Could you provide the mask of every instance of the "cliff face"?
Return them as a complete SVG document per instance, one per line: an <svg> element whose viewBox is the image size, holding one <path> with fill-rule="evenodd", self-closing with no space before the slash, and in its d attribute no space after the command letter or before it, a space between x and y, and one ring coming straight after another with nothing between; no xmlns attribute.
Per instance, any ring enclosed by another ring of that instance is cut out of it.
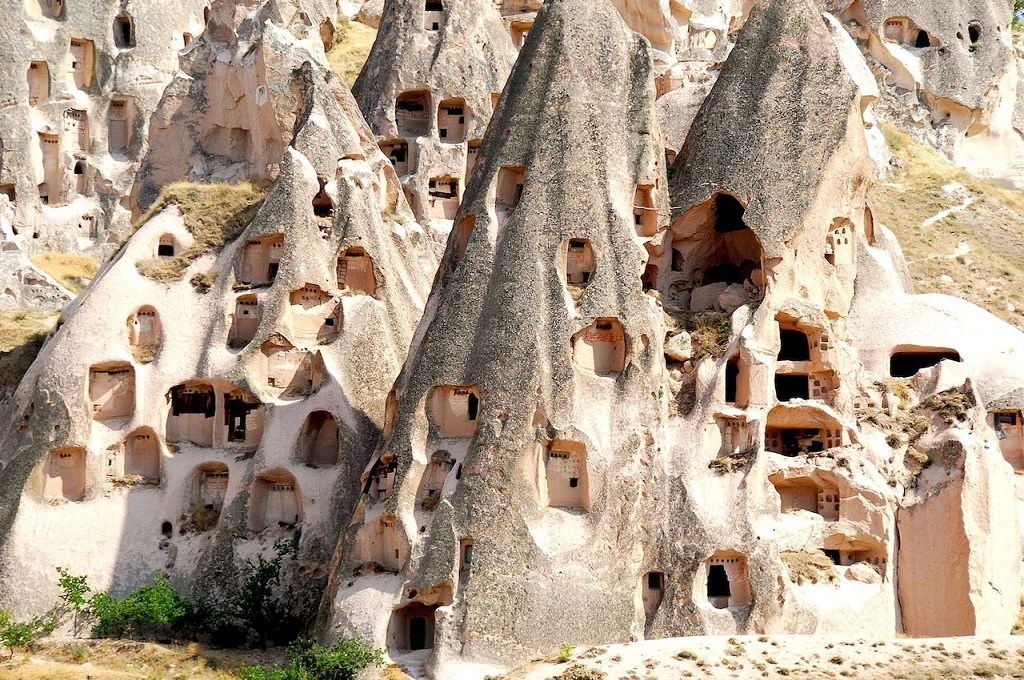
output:
<svg viewBox="0 0 1024 680"><path fill-rule="evenodd" d="M11 402L13 418L2 431L3 600L21 612L53 597L55 564L89 576L92 583L121 593L148 581L156 570L165 570L179 589L199 600L236 587L237 564L302 529L295 563L285 582L297 594L292 604L300 616L316 608L341 518L353 504L360 474L379 434L385 398L411 340L436 265L422 229L413 221L392 167L382 155L349 92L306 41L288 37L272 2L247 7L251 62L224 61L208 72L215 83L244 82L249 63L277 63L263 83L269 93L288 95L292 134L275 161L276 179L265 192L249 187L176 185L165 190L150 216L65 316ZM208 120L203 113L179 114L184 129L201 130ZM224 36L197 37L196 53L212 50ZM212 26L231 9L226 2L215 9Z"/></svg>
<svg viewBox="0 0 1024 680"><path fill-rule="evenodd" d="M754 10L692 128L667 181L660 166L650 50L626 33L610 9L566 0L547 3L538 15L485 138L414 346L389 401L384 437L363 477L363 496L340 542L322 621L326 635L356 632L387 647L395 660L449 674L462 664L502 665L558 646L680 635L766 632L914 634L1005 629L1010 620L991 606L1015 585L1016 558L985 564L996 544L1013 557L1021 550L1014 521L1000 527L1012 475L993 444L977 392L1000 389L990 374L973 383L940 352L888 345L884 367L869 361L868 320L846 322L879 287L904 296L899 281L879 274L901 266L864 199L872 173L864 119L868 88L813 2L763 2ZM944 617L931 627L927 580L920 574L942 548L959 556L942 571ZM949 541L923 541L936 530Z"/></svg>
<svg viewBox="0 0 1024 680"><path fill-rule="evenodd" d="M872 66L882 86L884 118L895 123L977 175L990 176L1020 186L1024 181L1024 167L1019 160L1024 150L1024 135L1014 127L1013 116L1022 76L1013 54L1010 4L996 1L937 3L915 0L857 0L853 2L833 2L834 8Z"/></svg>
<svg viewBox="0 0 1024 680"><path fill-rule="evenodd" d="M662 332L661 311L640 285L645 253L637 233L633 199L644 191L653 225L664 224L666 201L647 46L626 30L610 7L574 0L548 2L538 17L485 138L417 338L391 400L390 428L364 478L364 495L339 548L331 624L353 628L397 650L410 649L409 620L429 611L439 663L461 652L469 658L518 658L554 638L624 639L636 624L635 590L620 586L637 569L642 542L640 490L647 480L659 417L657 340ZM629 558L608 562L608 553Z"/></svg>
<svg viewBox="0 0 1024 680"><path fill-rule="evenodd" d="M192 0L174 4L140 3L131 7L115 2L66 3L60 0L4 0L0 8L4 18L0 33L0 202L10 202L12 233L6 236L28 251L52 250L73 251L93 249L103 258L128 228L129 215L119 203L130 187L138 164L148 145L147 123L178 66L178 52L204 29L203 2Z"/></svg>
<svg viewBox="0 0 1024 680"><path fill-rule="evenodd" d="M1001 47L999 7L980 5L982 37L954 50L950 12L912 3L847 3L783 0L752 3L560 0L387 3L380 11L378 40L352 95L324 63L334 8L318 1L216 0L154 112L125 204L141 214L139 227L65 314L0 418L0 600L21 615L53 601L57 564L121 594L165 570L180 591L199 601L235 589L241 563L295 537L299 549L282 581L297 615L319 614L319 636L360 635L418 674L477 677L568 644L593 645L703 634L1004 635L1017 619L1021 546L1013 469L1024 469L1023 333L962 300L912 292L899 242L874 214L865 195L888 155L875 121L913 88L932 115L952 100L972 113L965 129L954 116L934 127L966 134L959 148L1003 134L986 106L1014 90L976 82L1009 74ZM913 55L905 94L888 87L899 65L879 53ZM13 231L17 208L0 198L0 224Z"/></svg>
<svg viewBox="0 0 1024 680"><path fill-rule="evenodd" d="M324 36L333 30L335 10L322 0L308 0L286 4L218 1L209 9L209 22L202 38L182 53L181 70L170 83L153 118L150 149L143 160L132 193L132 208L137 214L150 206L165 184L186 179L194 180L236 182L247 179L264 183L274 178L283 153L300 127L308 105L302 98L304 72L297 65L314 56L323 63Z"/></svg>

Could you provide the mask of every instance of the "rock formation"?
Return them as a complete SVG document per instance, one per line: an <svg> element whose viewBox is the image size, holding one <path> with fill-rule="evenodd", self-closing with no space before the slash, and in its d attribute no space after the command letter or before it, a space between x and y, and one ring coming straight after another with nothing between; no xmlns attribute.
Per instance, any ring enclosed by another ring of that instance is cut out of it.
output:
<svg viewBox="0 0 1024 680"><path fill-rule="evenodd" d="M878 77L886 105L886 118L913 132L915 136L974 172L990 175L1024 186L1024 134L1014 126L1014 109L1023 86L1009 27L1011 16L1010 3L997 1L936 3L923 0L831 0L831 5L857 41Z"/></svg>
<svg viewBox="0 0 1024 680"><path fill-rule="evenodd" d="M872 320L846 321L883 288L905 296L882 272L899 268L883 227L875 224L864 195L873 175L864 122L864 95L814 2L763 1L757 6L697 117L672 171L672 219L668 220L655 116L651 50L624 30L609 8L577 0L550 0L539 13L485 138L419 332L388 405L385 435L363 477L362 498L340 542L322 621L327 636L356 632L388 648L394 660L445 675L463 664L502 665L558 647L700 633L967 634L1009 630L1015 613L1020 541L1013 512L1012 474L994 443L979 396L999 386L950 367L951 354L888 346L885 366L873 363L870 341L851 329L874 329ZM933 582L922 574L948 558Z"/></svg>
<svg viewBox="0 0 1024 680"><path fill-rule="evenodd" d="M74 295L50 276L34 265L22 249L16 236L13 231L12 221L14 210L10 204L0 205L0 310L14 310L35 309L58 310L62 308L73 299Z"/></svg>
<svg viewBox="0 0 1024 680"><path fill-rule="evenodd" d="M368 122L380 140L381 148L395 166L415 215L423 224L435 224L442 237L447 235L479 153L480 141L517 55L492 0L437 0L425 3L421 0L393 0L385 4L377 38L353 91Z"/></svg>
<svg viewBox="0 0 1024 680"><path fill-rule="evenodd" d="M9 201L13 209L12 227L23 249L33 252L45 249L71 251L95 249L101 258L113 251L129 225L129 214L120 203L131 188L138 162L146 151L148 121L178 65L178 52L203 30L205 0L186 0L172 5L150 2L127 5L111 2L65 2L61 0L5 0L0 8L5 19L0 27L0 151L0 201Z"/></svg>
<svg viewBox="0 0 1024 680"><path fill-rule="evenodd" d="M541 11L485 137L417 340L390 402L386 436L365 475L362 499L339 550L331 624L358 631L398 652L424 648L416 628L424 621L439 664L457 657L516 659L557 639L624 639L635 622L633 576L642 547L640 491L656 463L651 432L657 425L658 339L662 313L641 287L644 255L638 223L661 225L666 204L664 168L654 119L649 47L624 27L610 6L578 0L552 0ZM633 209L636 195L643 194L647 208ZM630 558L608 562L609 551Z"/></svg>
<svg viewBox="0 0 1024 680"><path fill-rule="evenodd" d="M120 593L148 581L156 570L165 570L179 589L199 600L235 586L238 563L301 530L295 570L286 577L297 615L315 611L341 520L355 501L360 474L379 434L385 398L409 345L435 266L427 237L411 217L392 167L380 152L351 95L307 41L286 38L289 17L271 12L276 3L261 1L247 10L264 21L249 24L253 63L276 62L263 85L273 93L287 92L295 113L292 140L274 161L277 177L264 198L253 188L177 184L164 192L149 217L83 295L75 301L15 395L2 432L2 600L20 613L55 595L54 565L88 575L93 584ZM217 82L245 82L246 64L220 62ZM201 54L223 35L202 35L194 48ZM180 122L187 129L200 129L206 119L199 113ZM223 244L210 234L212 227L222 228ZM213 12L232 8L224 1Z"/></svg>
<svg viewBox="0 0 1024 680"><path fill-rule="evenodd" d="M360 635L419 677L480 677L560 647L696 635L829 634L885 637L1006 634L1019 616L1021 543L1015 471L1024 469L1024 334L963 300L913 292L899 242L867 205L867 190L889 161L876 117L911 127L970 167L985 144L1005 145L979 169L1009 178L1022 108L1001 4L929 6L909 0L786 0L682 2L675 0L396 0L340 9L380 23L379 38L352 95L324 63L338 6L319 0L215 0L151 119L131 126L134 156L108 171L114 218L137 212L139 227L65 314L0 418L0 603L26 615L53 601L57 564L121 595L164 570L181 593L201 601L236 588L241 563L293 538L298 550L281 582L297 616L317 616L321 640ZM15 263L0 300L58 296L25 270L23 209L0 197L0 264ZM28 20L33 30L64 30L59 17ZM2 154L4 179L29 162Z"/></svg>
<svg viewBox="0 0 1024 680"><path fill-rule="evenodd" d="M150 150L142 164L132 195L133 210L144 210L152 204L162 186L182 179L235 182L247 179L263 183L275 177L285 148L290 144L309 103L301 98L303 82L310 74L295 66L329 48L335 11L324 0L305 0L287 4L219 1L212 6L204 39L191 46L181 57L181 70L167 88L152 123Z"/></svg>

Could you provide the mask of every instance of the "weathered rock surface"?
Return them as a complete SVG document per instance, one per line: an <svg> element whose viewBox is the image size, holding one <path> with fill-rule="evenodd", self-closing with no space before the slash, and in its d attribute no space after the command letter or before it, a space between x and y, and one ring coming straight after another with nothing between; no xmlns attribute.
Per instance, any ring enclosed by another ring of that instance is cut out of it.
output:
<svg viewBox="0 0 1024 680"><path fill-rule="evenodd" d="M1024 469L1024 334L960 299L913 295L900 245L867 205L866 190L889 161L878 119L913 127L968 166L985 143L1012 160L1016 94L1003 7L890 0L848 2L762 1L586 0L367 3L364 20L380 24L379 39L352 96L323 63L333 14L357 15L357 4L299 0L215 0L204 34L193 39L152 120L131 208L154 210L61 321L0 419L0 602L26 614L51 603L58 563L119 594L166 570L180 590L198 600L234 588L240 563L301 530L297 556L281 584L304 617L319 607L319 635L360 634L418 675L476 678L567 644L582 646L677 636L796 633L865 636L1006 634L1019 614L1021 544L1014 468ZM16 251L0 250L0 264L15 263L13 298L47 298ZM251 207L203 221L194 212L229 200L244 195ZM179 179L257 182L258 187L167 187ZM983 27L956 45L948 35L969 12ZM0 196L0 221L14 239L14 208Z"/></svg>
<svg viewBox="0 0 1024 680"><path fill-rule="evenodd" d="M776 632L872 634L1007 631L1015 614L1020 551L1010 472L976 403L1002 386L993 375L974 375L911 353L888 363L897 347L864 311L876 299L916 301L904 289L899 248L872 216L864 197L873 173L865 104L874 96L845 41L831 31L813 2L762 1L754 10L692 126L672 171L672 220L666 223L652 91L640 88L654 64L652 53L634 49L607 9L577 0L554 0L539 13L483 145L415 346L396 385L384 438L365 473L363 495L339 546L325 635L356 632L388 647L394 659L427 660L436 674L502 664L570 644L708 633ZM934 564L942 550L965 557L943 570L943 612L928 601L924 564ZM419 654L419 626L426 626L430 657ZM633 220L615 201L633 191ZM594 64L618 60L630 69L594 71ZM947 488L948 504L934 500L933 488ZM910 619L900 619L898 599L908 602Z"/></svg>
<svg viewBox="0 0 1024 680"><path fill-rule="evenodd" d="M129 227L130 216L120 203L130 189L138 162L147 149L149 119L178 66L178 52L203 29L203 1L187 0L173 4L152 2L136 3L129 8L114 2L61 2L57 0L4 0L0 7L4 19L0 28L0 201L10 200L15 211L11 223L20 246L28 252L94 250L101 259L112 252Z"/></svg>
<svg viewBox="0 0 1024 680"><path fill-rule="evenodd" d="M340 79L327 71L315 44L287 38L271 1L248 8L266 21L239 24L252 27L253 62L291 57L295 68L274 70L265 83L269 91L289 92L301 105L265 200L234 241L190 259L180 260L203 234L193 231L188 211L218 200L218 189L197 188L199 199L173 199L146 222L68 312L11 401L13 418L3 425L0 507L4 539L0 598L20 615L55 597L55 564L89 576L93 585L120 593L149 581L156 570L166 571L178 588L198 601L236 587L239 563L302 530L295 562L285 577L296 615L307 616L316 610L339 527L359 488L359 477L380 432L386 394L396 376L422 310L434 268L426 235L412 219L395 174ZM247 65L228 60L216 68L217 82L242 82ZM157 281L142 274L158 264L181 267L181 275ZM180 121L185 129L198 129L206 119L200 113ZM205 35L195 47L197 53L210 49Z"/></svg>
<svg viewBox="0 0 1024 680"><path fill-rule="evenodd" d="M181 54L181 70L167 88L151 123L149 152L142 162L132 194L132 208L137 213L151 206L163 185L179 180L236 182L246 179L265 183L275 178L283 154L312 105L303 96L313 75L303 65L312 55L323 56L322 26L332 27L336 11L327 0L304 0L292 3L266 3L219 0L212 5L204 37Z"/></svg>
<svg viewBox="0 0 1024 680"><path fill-rule="evenodd" d="M633 207L637 186L665 187L653 102L649 50L622 25L610 6L578 0L552 0L540 12L486 135L412 355L394 391L392 425L367 472L363 498L340 545L329 632L354 630L396 651L411 648L405 629L410 618L428 612L434 628L435 668L458 659L509 661L550 645L550 639L627 639L637 625L635 575L642 567L641 490L660 463L652 457L659 354L651 340L662 336L660 311L639 285L644 251L635 233ZM655 192L654 205L665 206L664 188ZM609 550L627 559L608 561Z"/></svg>
<svg viewBox="0 0 1024 680"><path fill-rule="evenodd" d="M395 165L415 215L423 224L434 224L442 239L447 235L480 150L480 143L516 56L511 39L492 0L466 0L435 4L445 10L427 9L421 0L390 0L383 9L377 40L352 90L365 117L380 140L381 147Z"/></svg>
<svg viewBox="0 0 1024 680"><path fill-rule="evenodd" d="M936 3L925 0L832 0L827 4L836 12L860 46L879 80L884 105L878 108L881 117L905 129L974 173L991 176L1019 185L1024 185L1024 135L1014 127L1014 111L1021 87L1021 73L1013 53L1010 4L994 0Z"/></svg>
<svg viewBox="0 0 1024 680"><path fill-rule="evenodd" d="M75 296L55 280L32 263L28 256L23 252L13 232L11 221L13 213L9 205L0 205L0 310L14 310L33 309L60 310Z"/></svg>

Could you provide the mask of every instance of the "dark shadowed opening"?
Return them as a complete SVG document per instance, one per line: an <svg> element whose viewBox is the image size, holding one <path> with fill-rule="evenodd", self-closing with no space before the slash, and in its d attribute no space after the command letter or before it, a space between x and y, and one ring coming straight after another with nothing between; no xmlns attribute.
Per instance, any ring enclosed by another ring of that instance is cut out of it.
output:
<svg viewBox="0 0 1024 680"><path fill-rule="evenodd" d="M895 378L908 378L913 376L921 370L935 366L944 359L958 362L963 361L959 353L953 350L936 350L934 351L899 352L892 354L890 361L890 375Z"/></svg>

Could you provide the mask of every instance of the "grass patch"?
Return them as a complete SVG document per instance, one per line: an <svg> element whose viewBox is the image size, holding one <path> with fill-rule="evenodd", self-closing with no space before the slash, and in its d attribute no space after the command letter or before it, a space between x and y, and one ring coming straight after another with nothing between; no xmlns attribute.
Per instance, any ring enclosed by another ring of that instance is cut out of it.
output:
<svg viewBox="0 0 1024 680"><path fill-rule="evenodd" d="M35 359L49 332L58 318L57 314L46 312L17 311L19 312L0 312L0 397L16 387Z"/></svg>
<svg viewBox="0 0 1024 680"><path fill-rule="evenodd" d="M806 550L802 551L783 551L780 556L787 568L791 581L799 584L806 583L826 583L839 584L839 576L832 561L821 550Z"/></svg>
<svg viewBox="0 0 1024 680"><path fill-rule="evenodd" d="M928 410L937 413L948 426L958 422L965 422L976 405L972 391L962 391L958 389L952 389L926 397L914 411Z"/></svg>
<svg viewBox="0 0 1024 680"><path fill-rule="evenodd" d="M353 85L367 58L377 35L376 30L359 22L354 22L342 16L335 26L335 32L333 44L327 55L328 64L332 71L341 77L349 87Z"/></svg>
<svg viewBox="0 0 1024 680"><path fill-rule="evenodd" d="M875 219L891 229L898 238L907 260L916 291L920 293L942 293L964 298L1016 326L1024 328L1024 291L1016 283L1024 274L1024 191L1014 190L975 178L891 126L882 126L885 137L900 167L890 178L875 184L870 193ZM945 210L962 206L967 198L973 199L969 206L927 227L922 223ZM955 191L947 191L942 188L954 183L961 186ZM961 243L969 248L965 255Z"/></svg>
<svg viewBox="0 0 1024 680"><path fill-rule="evenodd" d="M98 263L94 258L83 254L52 252L47 251L30 257L33 264L54 278L63 286L77 295L82 291L95 275L98 269Z"/></svg>
<svg viewBox="0 0 1024 680"><path fill-rule="evenodd" d="M690 334L692 345L692 360L695 364L705 357L719 358L724 355L729 346L732 335L732 327L730 315L722 313L697 313L674 308L666 308L667 315L666 324L670 331L685 331Z"/></svg>
<svg viewBox="0 0 1024 680"><path fill-rule="evenodd" d="M176 205L183 212L185 225L195 240L193 244L175 257L167 258L152 258L138 262L136 266L141 274L156 281L169 282L181 280L187 267L207 253L218 249L239 236L256 214L265 197L264 192L248 182L236 184L202 184L179 182L164 186L157 200L136 224L137 228L170 205Z"/></svg>
<svg viewBox="0 0 1024 680"><path fill-rule="evenodd" d="M123 640L45 640L37 643L31 654L17 655L12 662L0 665L0 677L29 680L80 679L90 675L95 678L130 677L168 678L173 677L195 680L234 680L238 677L232 670L255 662L277 663L283 654L280 649L264 652L249 650L214 650L195 643L162 645L152 643ZM47 660L42 664L28 662L29 656ZM84 668L79 665L87 662L91 666Z"/></svg>
<svg viewBox="0 0 1024 680"><path fill-rule="evenodd" d="M710 470L718 474L728 474L745 469L753 460L756 456L756 453L749 450L726 456L720 456L710 461L708 466Z"/></svg>

